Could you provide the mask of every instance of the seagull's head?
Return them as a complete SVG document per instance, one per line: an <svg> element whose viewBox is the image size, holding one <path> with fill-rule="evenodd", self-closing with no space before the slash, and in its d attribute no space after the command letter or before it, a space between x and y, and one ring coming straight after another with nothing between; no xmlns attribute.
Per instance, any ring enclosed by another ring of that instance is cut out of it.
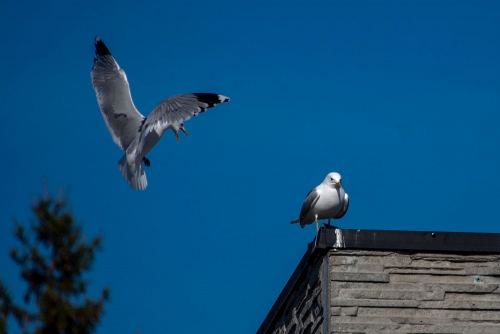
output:
<svg viewBox="0 0 500 334"><path fill-rule="evenodd" d="M338 189L342 187L342 179L340 174L336 172L332 172L328 174L323 182L327 185L333 188L337 188Z"/></svg>

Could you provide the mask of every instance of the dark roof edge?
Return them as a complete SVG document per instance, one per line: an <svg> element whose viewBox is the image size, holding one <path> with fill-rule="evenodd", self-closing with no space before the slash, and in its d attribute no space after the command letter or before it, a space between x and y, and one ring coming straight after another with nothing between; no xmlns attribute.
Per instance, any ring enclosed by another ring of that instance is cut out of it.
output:
<svg viewBox="0 0 500 334"><path fill-rule="evenodd" d="M500 233L478 233L460 232L416 231L372 230L364 230L342 229L333 226L323 225L318 234L317 248L328 249L334 248L341 249L384 250L405 251L432 252L469 253L500 253Z"/></svg>
<svg viewBox="0 0 500 334"><path fill-rule="evenodd" d="M410 231L376 230L361 230L343 229L323 224L314 240L308 244L307 250L277 299L258 330L257 334L267 333L291 291L304 273L305 269L317 253L323 254L332 249L412 251L425 252L448 253L481 253L500 254L500 233L440 232Z"/></svg>

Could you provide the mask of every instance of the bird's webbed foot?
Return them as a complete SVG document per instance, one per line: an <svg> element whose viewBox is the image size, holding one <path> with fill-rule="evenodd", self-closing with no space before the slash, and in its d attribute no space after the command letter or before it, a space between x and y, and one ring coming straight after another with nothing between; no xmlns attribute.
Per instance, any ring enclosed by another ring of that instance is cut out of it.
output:
<svg viewBox="0 0 500 334"><path fill-rule="evenodd" d="M150 167L150 160L148 158L144 157L143 157L142 161L143 161L145 166Z"/></svg>
<svg viewBox="0 0 500 334"><path fill-rule="evenodd" d="M185 128L183 123L182 123L179 128L187 137L189 135Z"/></svg>
<svg viewBox="0 0 500 334"><path fill-rule="evenodd" d="M176 141L179 142L179 130L181 130L187 137L188 135L188 133L184 127L184 125L182 122L181 124L177 124L173 126L172 125L172 129L176 137Z"/></svg>

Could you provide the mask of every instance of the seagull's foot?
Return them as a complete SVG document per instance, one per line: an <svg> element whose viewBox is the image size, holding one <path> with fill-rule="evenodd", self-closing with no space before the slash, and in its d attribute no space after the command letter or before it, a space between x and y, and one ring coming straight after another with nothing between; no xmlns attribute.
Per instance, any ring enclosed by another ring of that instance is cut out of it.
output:
<svg viewBox="0 0 500 334"><path fill-rule="evenodd" d="M144 162L145 166L150 167L150 160L145 157L143 157L142 161Z"/></svg>
<svg viewBox="0 0 500 334"><path fill-rule="evenodd" d="M189 135L185 128L184 129L184 124L181 124L179 129L186 135L186 137Z"/></svg>
<svg viewBox="0 0 500 334"><path fill-rule="evenodd" d="M317 233L319 231L318 222L317 215L315 218L316 228Z"/></svg>
<svg viewBox="0 0 500 334"><path fill-rule="evenodd" d="M179 142L180 139L179 134L179 130L181 130L187 137L188 135L188 133L184 127L184 124L182 123L180 124L176 124L172 126L172 129L176 137L176 141Z"/></svg>

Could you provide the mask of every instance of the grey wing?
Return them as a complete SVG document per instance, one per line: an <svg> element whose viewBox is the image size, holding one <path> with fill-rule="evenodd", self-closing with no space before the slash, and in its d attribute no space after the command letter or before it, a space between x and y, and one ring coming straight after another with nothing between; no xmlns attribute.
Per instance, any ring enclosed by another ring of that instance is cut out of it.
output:
<svg viewBox="0 0 500 334"><path fill-rule="evenodd" d="M332 219L339 219L343 217L346 213L348 209L349 205L349 197L347 193L345 193L344 202L344 204L341 211Z"/></svg>
<svg viewBox="0 0 500 334"><path fill-rule="evenodd" d="M220 103L227 102L231 99L223 95L208 93L193 93L191 94L183 94L170 97L160 102L146 119L141 129L142 135L143 136L154 129L160 128L160 130L166 129L169 125L176 124L180 124L190 119L190 118L206 111L206 109L211 108Z"/></svg>
<svg viewBox="0 0 500 334"><path fill-rule="evenodd" d="M311 209L316 203L319 200L320 196L317 190L317 187L314 187L308 194L302 206L300 214L300 218L299 218L301 223Z"/></svg>
<svg viewBox="0 0 500 334"><path fill-rule="evenodd" d="M139 129L145 117L139 113L135 107L132 100L129 86L125 72L119 66L105 45L97 35L95 41L95 52L96 56L91 73L92 84L96 93L97 100L103 117L114 142L123 150L126 150L129 145L139 134Z"/></svg>

